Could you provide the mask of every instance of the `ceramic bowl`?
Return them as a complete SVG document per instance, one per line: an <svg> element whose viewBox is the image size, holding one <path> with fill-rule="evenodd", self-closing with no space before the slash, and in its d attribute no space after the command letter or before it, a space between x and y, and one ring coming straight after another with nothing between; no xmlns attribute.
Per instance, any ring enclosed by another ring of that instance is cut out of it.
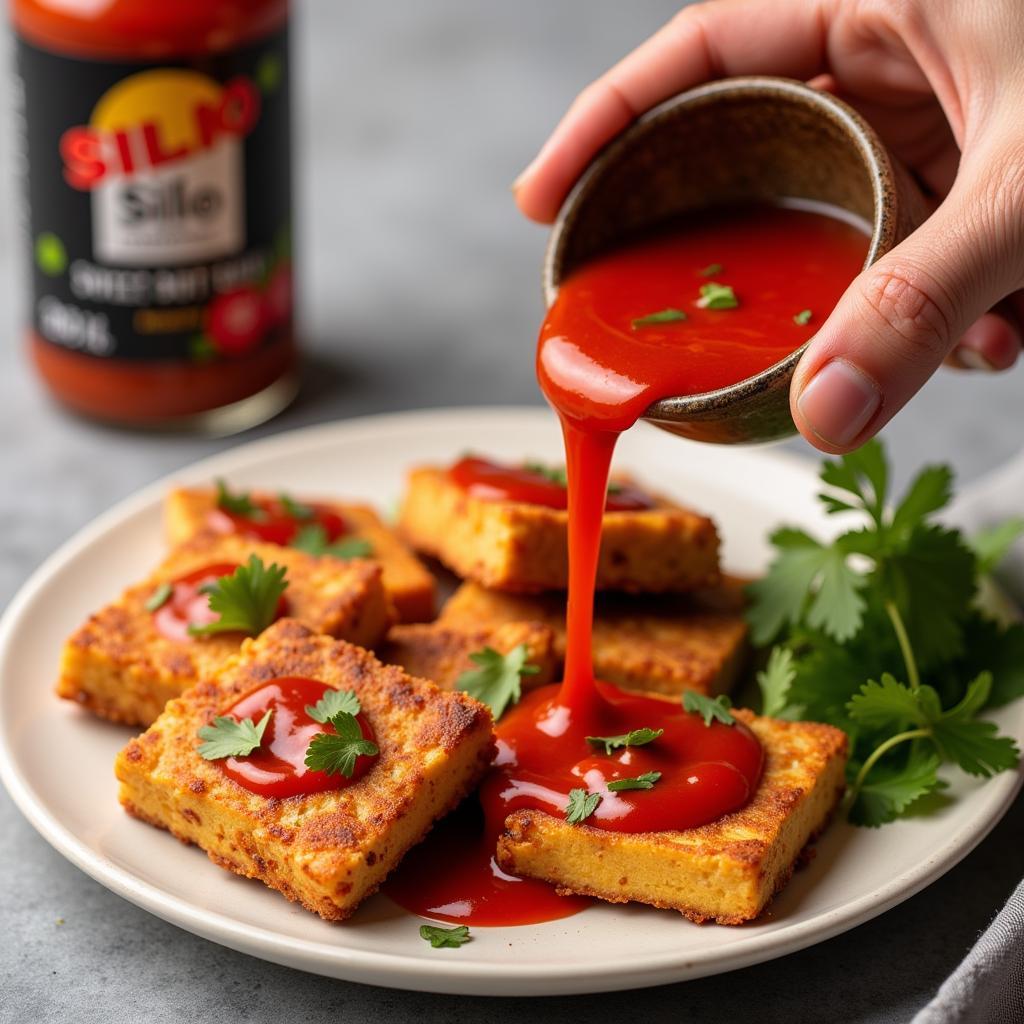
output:
<svg viewBox="0 0 1024 1024"><path fill-rule="evenodd" d="M912 231L928 214L924 198L909 174L888 153L868 124L850 107L829 94L785 78L745 77L716 81L682 93L646 113L607 145L587 168L563 204L553 227L543 265L543 289L548 306L555 300L560 282L576 267L627 238L690 211L744 202L811 201L836 207L861 221L871 237L864 266L870 265ZM649 406L644 418L658 426L686 437L717 443L750 443L776 440L796 432L789 412L789 387L805 345L761 373L725 388L687 396L667 397Z"/></svg>

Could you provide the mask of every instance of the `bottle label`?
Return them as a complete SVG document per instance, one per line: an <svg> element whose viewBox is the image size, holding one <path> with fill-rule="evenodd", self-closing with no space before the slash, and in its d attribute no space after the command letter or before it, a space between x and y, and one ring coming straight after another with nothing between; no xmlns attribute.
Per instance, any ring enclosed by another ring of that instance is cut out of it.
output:
<svg viewBox="0 0 1024 1024"><path fill-rule="evenodd" d="M291 328L290 195L288 49L286 29L256 44L190 62L133 63L76 59L44 50L19 38L16 45L28 240L31 251L32 321L36 334L54 345L103 359L202 362L239 357L272 342Z"/></svg>

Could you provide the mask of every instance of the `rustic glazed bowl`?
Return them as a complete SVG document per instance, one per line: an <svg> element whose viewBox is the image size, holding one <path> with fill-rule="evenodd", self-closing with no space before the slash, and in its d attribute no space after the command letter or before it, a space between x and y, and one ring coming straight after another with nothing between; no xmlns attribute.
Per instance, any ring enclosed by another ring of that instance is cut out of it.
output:
<svg viewBox="0 0 1024 1024"><path fill-rule="evenodd" d="M864 266L870 265L913 230L928 214L924 198L906 171L892 159L867 123L847 105L832 96L795 81L767 76L720 80L680 94L645 114L615 139L592 161L564 202L552 230L543 266L543 290L548 306L555 300L560 282L578 266L630 236L691 211L738 202L800 200L831 204L860 220L871 234ZM805 345L763 372L725 388L699 394L665 398L649 406L644 418L660 427L689 438L718 443L745 443L773 441L796 432L789 411L789 385Z"/></svg>

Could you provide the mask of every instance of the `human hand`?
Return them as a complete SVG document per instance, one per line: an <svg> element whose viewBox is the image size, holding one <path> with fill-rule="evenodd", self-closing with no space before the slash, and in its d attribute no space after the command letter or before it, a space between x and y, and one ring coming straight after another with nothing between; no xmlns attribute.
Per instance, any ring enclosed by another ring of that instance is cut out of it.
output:
<svg viewBox="0 0 1024 1024"><path fill-rule="evenodd" d="M536 221L551 222L564 196L595 153L634 118L667 97L707 80L743 74L773 74L802 79L836 94L858 109L936 198L938 207L920 228L855 279L800 361L791 387L791 410L800 432L819 449L836 454L854 449L875 434L922 386L943 360L960 368L998 370L1011 367L1020 353L1024 312L1024 166L1024 21L1019 0L717 0L684 9L667 25L581 93L513 189L519 209Z"/></svg>

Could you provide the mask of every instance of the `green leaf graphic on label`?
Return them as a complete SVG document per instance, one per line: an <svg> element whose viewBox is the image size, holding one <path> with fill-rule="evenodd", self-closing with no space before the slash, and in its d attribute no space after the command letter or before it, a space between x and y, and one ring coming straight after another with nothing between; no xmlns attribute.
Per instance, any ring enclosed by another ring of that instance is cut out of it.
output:
<svg viewBox="0 0 1024 1024"><path fill-rule="evenodd" d="M38 267L45 274L52 277L60 276L67 267L67 254L63 243L58 236L50 232L42 232L37 236L35 244L35 259Z"/></svg>

